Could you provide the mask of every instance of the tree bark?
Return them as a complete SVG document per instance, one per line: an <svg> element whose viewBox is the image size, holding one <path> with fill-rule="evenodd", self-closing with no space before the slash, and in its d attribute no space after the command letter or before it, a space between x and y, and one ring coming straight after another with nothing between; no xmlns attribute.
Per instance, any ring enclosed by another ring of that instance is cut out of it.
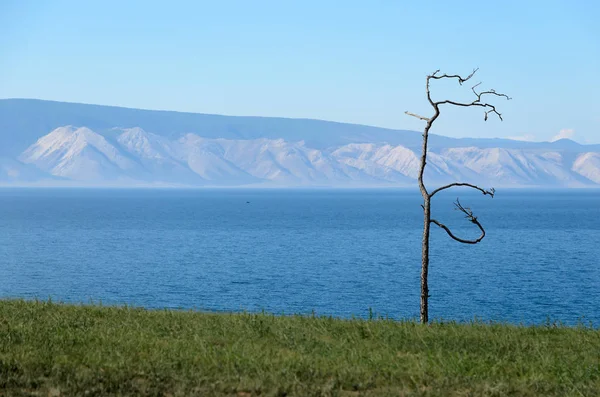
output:
<svg viewBox="0 0 600 397"><path fill-rule="evenodd" d="M427 119L427 124L424 130L423 137L422 150L418 180L419 186L423 199L424 226L422 240L422 257L421 280L420 320L420 322L424 324L428 322L428 299L429 295L428 284L429 246L429 240L431 221L431 212L430 210L431 198L424 184L424 172L426 164L428 143L428 133L432 124L439 115L439 110L435 108L436 111L433 117ZM429 81L427 81L427 90L429 93Z"/></svg>
<svg viewBox="0 0 600 397"><path fill-rule="evenodd" d="M422 258L421 281L420 319L420 322L424 324L428 322L428 299L429 295L428 284L429 246L430 222L430 201L427 195L424 198L424 227L422 241Z"/></svg>

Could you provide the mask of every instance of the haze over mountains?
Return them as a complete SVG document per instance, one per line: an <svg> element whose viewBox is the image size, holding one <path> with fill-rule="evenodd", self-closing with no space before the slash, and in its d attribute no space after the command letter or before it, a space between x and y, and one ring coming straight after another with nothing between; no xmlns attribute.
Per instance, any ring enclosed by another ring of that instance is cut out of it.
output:
<svg viewBox="0 0 600 397"><path fill-rule="evenodd" d="M421 133L315 120L225 116L131 109L103 106L20 99L0 100L0 184L7 185L117 186L416 186ZM455 181L479 183L490 186L600 187L600 145L582 145L569 140L537 143L498 139L458 139L431 135L426 180L432 183Z"/></svg>

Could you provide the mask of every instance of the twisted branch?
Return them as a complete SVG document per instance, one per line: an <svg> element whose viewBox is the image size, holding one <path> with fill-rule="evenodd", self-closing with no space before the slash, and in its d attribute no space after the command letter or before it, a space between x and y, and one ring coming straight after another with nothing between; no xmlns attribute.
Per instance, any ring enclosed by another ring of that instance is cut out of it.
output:
<svg viewBox="0 0 600 397"><path fill-rule="evenodd" d="M452 79L454 78L458 79L459 84L461 85L465 82L471 79L479 69L480 68L475 68L470 75L469 75L465 78L464 78L459 75L449 75L445 74L438 76L436 75L441 71L438 69L427 78L439 79L448 78Z"/></svg>
<svg viewBox="0 0 600 397"><path fill-rule="evenodd" d="M430 222L435 224L444 230L453 239L459 242L466 244L476 244L480 242L485 236L485 230L474 215L471 209L467 207L463 207L458 198L456 199L455 205L456 209L464 213L466 218L472 223L474 223L481 230L481 235L477 239L473 240L468 240L460 238L454 235L449 228L445 225L434 219L431 219Z"/></svg>
<svg viewBox="0 0 600 397"><path fill-rule="evenodd" d="M457 186L461 186L468 187L481 191L484 195L489 195L493 198L495 193L495 189L494 188L490 188L489 190L484 189L476 185L471 184L467 183L453 183L446 185L436 189L432 192L431 192L429 196L431 198L437 193L443 190Z"/></svg>

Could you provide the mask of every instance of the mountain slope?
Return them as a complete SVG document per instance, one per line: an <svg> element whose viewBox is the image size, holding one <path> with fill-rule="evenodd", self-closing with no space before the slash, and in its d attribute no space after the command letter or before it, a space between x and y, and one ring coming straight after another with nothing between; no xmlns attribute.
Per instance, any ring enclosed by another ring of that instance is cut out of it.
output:
<svg viewBox="0 0 600 397"><path fill-rule="evenodd" d="M224 116L145 110L33 100L0 100L0 180L4 184L60 180L64 184L113 185L230 186L246 185L301 186L415 186L417 177L422 137L420 133L315 120ZM575 187L600 185L600 145L581 145L568 139L551 142L523 142L500 139L457 139L431 135L425 180L436 184L459 180L493 186L534 186Z"/></svg>
<svg viewBox="0 0 600 397"><path fill-rule="evenodd" d="M231 116L133 109L117 107L25 99L0 99L0 155L16 156L24 150L33 142L54 129L67 125L85 126L103 135L114 127L125 128L139 127L145 130L170 139L177 139L191 132L206 138L221 138L239 140L246 140L263 138L272 139L284 139L288 141L305 141L308 146L319 149L355 142L387 142L411 146L419 144L420 134L414 131L393 130L375 127L317 120L264 117ZM439 137L444 142L452 138Z"/></svg>
<svg viewBox="0 0 600 397"><path fill-rule="evenodd" d="M600 185L600 153L584 153L577 157L571 169L578 174Z"/></svg>
<svg viewBox="0 0 600 397"><path fill-rule="evenodd" d="M417 152L421 144L421 132L380 128L369 126L318 120L262 117L231 116L134 109L110 106L93 105L28 99L0 99L0 154L14 158L35 141L54 129L68 125L85 126L102 135L109 135L112 129L116 127L124 129L138 127L171 140L179 139L189 132L210 139L222 138L231 140L274 139L283 139L288 142L304 141L307 147L323 150L353 143L385 143L395 146L400 145ZM444 148L473 146L483 148L562 150L599 152L600 145L583 146L568 140L552 142L527 142L504 139L480 139L468 138L458 139L430 134L430 149L436 152ZM399 114L399 120L406 116Z"/></svg>
<svg viewBox="0 0 600 397"><path fill-rule="evenodd" d="M160 182L166 182L196 185L205 183L206 181L202 174L195 173L184 160L180 154L184 148L174 142L172 142L165 138L145 131L140 128L137 127L128 129L113 129L114 134L112 138L117 146L124 152L133 157L144 167L149 179Z"/></svg>
<svg viewBox="0 0 600 397"><path fill-rule="evenodd" d="M40 139L26 150L19 158L23 163L32 164L40 169L53 175L75 180L90 181L115 180L130 177L136 177L143 173L142 167L136 162L125 156L114 146L103 137L87 128L77 128L70 126L58 128Z"/></svg>
<svg viewBox="0 0 600 397"><path fill-rule="evenodd" d="M4 157L0 157L0 184L10 184L19 182L24 183L39 181L46 181L51 182L57 179L38 169L37 167L23 163L14 159Z"/></svg>
<svg viewBox="0 0 600 397"><path fill-rule="evenodd" d="M88 128L67 126L58 128L38 140L20 155L19 160L23 163L33 165L52 176L78 182L93 183L135 183L201 186L271 185L276 186L415 186L420 162L418 154L409 148L399 145L367 143L354 143L323 150L308 147L304 142L289 142L282 139L212 139L189 133L178 139L170 139L145 131L138 127L128 129L114 128L102 135ZM456 180L498 186L600 186L600 153L588 152L581 154L571 152L517 149L462 147L429 152L425 177L428 183L444 183Z"/></svg>

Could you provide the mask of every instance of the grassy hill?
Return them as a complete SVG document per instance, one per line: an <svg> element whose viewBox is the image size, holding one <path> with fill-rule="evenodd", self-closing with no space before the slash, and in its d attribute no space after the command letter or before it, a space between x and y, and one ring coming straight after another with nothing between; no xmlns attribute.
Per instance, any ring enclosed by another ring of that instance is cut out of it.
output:
<svg viewBox="0 0 600 397"><path fill-rule="evenodd" d="M583 327L571 328L550 325L531 327L493 324L468 324L440 323L424 326L415 323L383 320L344 320L328 318L294 316L284 317L261 314L218 314L172 311L152 311L136 308L64 305L47 302L0 300L0 395L170 395L235 395L239 396L262 395L346 395L505 396L600 396L600 330Z"/></svg>

